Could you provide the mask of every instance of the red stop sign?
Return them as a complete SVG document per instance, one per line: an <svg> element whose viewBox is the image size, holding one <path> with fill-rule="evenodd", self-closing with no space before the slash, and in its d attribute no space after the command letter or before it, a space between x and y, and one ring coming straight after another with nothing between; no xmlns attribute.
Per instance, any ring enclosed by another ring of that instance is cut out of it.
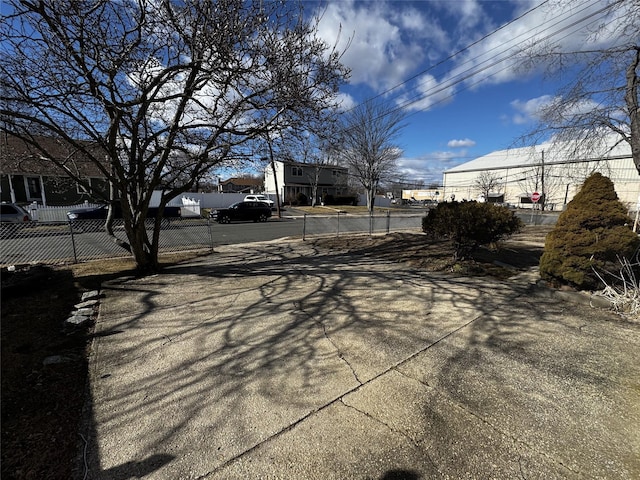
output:
<svg viewBox="0 0 640 480"><path fill-rule="evenodd" d="M538 202L540 198L540 194L538 192L534 192L531 196L531 198L532 202L536 203Z"/></svg>

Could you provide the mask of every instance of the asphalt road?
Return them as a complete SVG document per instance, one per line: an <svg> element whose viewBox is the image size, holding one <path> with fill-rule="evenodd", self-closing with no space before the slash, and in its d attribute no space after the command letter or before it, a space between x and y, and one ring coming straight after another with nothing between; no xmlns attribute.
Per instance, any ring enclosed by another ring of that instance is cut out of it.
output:
<svg viewBox="0 0 640 480"><path fill-rule="evenodd" d="M184 249L211 248L217 246L275 240L279 238L310 236L322 234L337 234L349 232L367 232L371 228L378 232L420 228L420 215L376 216L371 224L367 215L344 215L308 216L306 221L300 216L273 217L264 223L240 222L221 224L200 219L184 219L170 222L160 233L160 251L178 251ZM69 224L57 223L10 226L0 233L0 265L15 265L33 263L47 263L76 262L123 255L123 249L112 242L102 229L102 222L98 220L90 220L73 225L73 235ZM121 226L113 230L123 240L127 240Z"/></svg>
<svg viewBox="0 0 640 480"><path fill-rule="evenodd" d="M219 224L212 222L211 227L212 237L214 245L227 244L247 243L251 242L272 240L283 237L302 236L303 219L291 218L271 219L265 223L241 222L226 224Z"/></svg>
<svg viewBox="0 0 640 480"><path fill-rule="evenodd" d="M0 238L0 264L5 265L35 263L52 263L76 261L122 255L123 249L111 241L102 230L92 231L98 228L97 221L92 223L93 228L87 228L80 233L71 234L68 224L48 225L40 225L9 232ZM273 219L265 223L242 222L222 225L212 222L208 225L206 220L175 222L161 232L161 249L174 251L183 248L204 248L217 245L254 242L277 239L277 238L302 235L302 220L291 218L280 220ZM116 235L125 239L124 233L116 230Z"/></svg>

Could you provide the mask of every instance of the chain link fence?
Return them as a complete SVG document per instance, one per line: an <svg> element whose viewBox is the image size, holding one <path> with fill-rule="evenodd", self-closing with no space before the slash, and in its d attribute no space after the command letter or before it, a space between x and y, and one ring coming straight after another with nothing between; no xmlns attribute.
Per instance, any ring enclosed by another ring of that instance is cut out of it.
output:
<svg viewBox="0 0 640 480"><path fill-rule="evenodd" d="M414 230L422 228L422 220L423 214L393 214L393 216L390 211L383 214L365 215L357 215L342 213L330 216L326 216L304 215L303 224L303 239L309 236L324 235L334 235L338 236L342 234L355 233L365 233L374 234L389 233L393 231Z"/></svg>
<svg viewBox="0 0 640 480"><path fill-rule="evenodd" d="M80 220L72 222L37 222L6 224L0 224L0 265L9 265L37 263L55 264L76 263L95 259L125 257L130 256L128 252L116 244L104 231L104 220ZM159 249L161 253L176 252L188 250L213 249L210 221L203 219L166 219L162 225ZM114 235L122 240L126 241L122 220L114 220ZM146 222L149 235L153 229L153 219Z"/></svg>
<svg viewBox="0 0 640 480"><path fill-rule="evenodd" d="M337 213L333 215L306 215L299 217L289 217L280 222L272 220L259 226L266 227L253 232L241 226L232 240L229 236L232 232L228 225L217 225L212 220L200 218L165 219L160 233L160 253L180 252L190 250L213 250L215 244L259 241L290 236L300 236L304 239L315 236L328 235L338 236L356 233L381 234L400 231L422 231L422 219L427 212L401 213L391 211L370 216L347 213ZM81 220L70 222L32 222L16 224L0 224L0 265L19 265L35 263L56 264L75 263L104 258L129 257L128 252L114 243L104 230L104 220ZM554 224L558 215L534 215L526 213L518 215L528 224ZM122 240L126 241L122 220L115 220L113 233ZM147 227L150 234L153 228L153 220L148 220Z"/></svg>

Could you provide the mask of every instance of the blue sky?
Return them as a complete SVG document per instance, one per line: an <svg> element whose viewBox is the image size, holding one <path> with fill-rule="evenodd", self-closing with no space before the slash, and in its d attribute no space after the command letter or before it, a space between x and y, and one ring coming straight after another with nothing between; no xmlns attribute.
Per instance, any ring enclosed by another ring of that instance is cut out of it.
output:
<svg viewBox="0 0 640 480"><path fill-rule="evenodd" d="M321 3L306 1L306 7L321 12L320 35L327 42L346 50L342 60L352 71L350 81L340 92L346 109L378 94L395 105L404 106L408 124L398 142L404 153L399 162L399 175L410 181L441 182L443 171L492 151L512 147L520 136L531 129L535 121L536 108L550 101L557 93L559 86L539 72L524 72L516 68L514 52L528 42L555 41L567 50L593 47L592 30L603 22L613 26L624 13L622 8L608 18L596 12L608 2L604 0L516 0L408 0L382 1L328 0ZM616 39L601 37L597 42L610 42Z"/></svg>

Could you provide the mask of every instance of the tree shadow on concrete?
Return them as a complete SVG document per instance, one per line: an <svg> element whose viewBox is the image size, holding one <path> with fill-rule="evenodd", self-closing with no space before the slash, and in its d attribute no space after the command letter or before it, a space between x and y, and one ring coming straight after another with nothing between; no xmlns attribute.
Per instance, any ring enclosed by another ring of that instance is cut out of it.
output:
<svg viewBox="0 0 640 480"><path fill-rule="evenodd" d="M418 472L406 470L390 470L385 473L379 480L420 480L422 477Z"/></svg>
<svg viewBox="0 0 640 480"><path fill-rule="evenodd" d="M97 361L91 379L92 395L102 408L90 419L91 469L110 468L163 453L169 444L177 460L163 466L170 475L180 475L182 457L198 441L209 454L204 468L212 471L286 430L309 415L438 342L478 316L488 316L524 293L500 281L429 274L368 256L320 250L312 244L274 244L228 247L221 253L167 269L160 275L139 279L124 279L105 285L106 298L96 332ZM99 452L95 436L108 438L100 444L110 451ZM117 448L118 441L135 447L125 452Z"/></svg>
<svg viewBox="0 0 640 480"><path fill-rule="evenodd" d="M534 295L530 292L514 298L508 309L484 313L458 333L424 355L427 364L432 365L427 356L438 357L440 362L435 368L404 371L427 386L447 407L424 407L425 429L445 440L432 450L434 460L445 474L528 478L547 475L558 478L571 476L574 472L611 478L630 478L640 473L640 462L628 453L628 426L622 420L640 399L638 392L631 395L624 385L640 374L632 353L640 343L640 331L634 326L619 322L612 313L595 309L583 304ZM447 412L458 408L468 420L460 426ZM455 456L455 446L462 441L467 445L464 456ZM566 445L572 445L570 455Z"/></svg>

